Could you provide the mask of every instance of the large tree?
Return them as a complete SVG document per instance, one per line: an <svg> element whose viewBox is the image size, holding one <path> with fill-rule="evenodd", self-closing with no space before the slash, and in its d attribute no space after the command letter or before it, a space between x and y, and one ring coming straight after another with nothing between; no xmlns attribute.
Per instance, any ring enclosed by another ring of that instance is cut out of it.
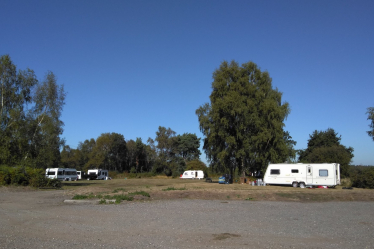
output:
<svg viewBox="0 0 374 249"><path fill-rule="evenodd" d="M201 153L199 149L200 145L200 138L197 137L196 134L186 133L182 134L184 135L179 135L177 136L178 142L178 154L183 158L185 162L193 160L199 159Z"/></svg>
<svg viewBox="0 0 374 249"><path fill-rule="evenodd" d="M64 140L60 138L63 124L60 118L62 110L64 104L65 94L63 86L59 86L53 72L48 72L44 80L40 84L37 80L33 71L29 69L17 71L15 66L8 55L0 56L0 164L12 165L19 164L40 167L51 167L58 166L60 159L60 150L64 144Z"/></svg>
<svg viewBox="0 0 374 249"><path fill-rule="evenodd" d="M373 139L374 142L374 107L369 107L367 110L368 118L366 119L371 120L371 124L369 125L370 129L371 130L367 131L368 135Z"/></svg>
<svg viewBox="0 0 374 249"><path fill-rule="evenodd" d="M95 146L92 150L89 161L86 165L86 168L100 168L109 170L113 170L117 171L122 172L126 166L127 158L127 151L126 142L123 135L116 133L103 133L97 138Z"/></svg>
<svg viewBox="0 0 374 249"><path fill-rule="evenodd" d="M289 104L286 102L282 103L282 93L272 87L272 80L267 72L262 72L254 62L243 63L241 67L235 60L230 63L224 61L213 74L212 92L210 96L210 103L206 103L196 110L201 130L205 137L203 148L212 166L219 170L228 169L232 174L237 166L241 172L248 169L252 172L257 171L264 171L269 163L283 162L294 156L291 148L294 141L287 139L284 129L284 121L290 112Z"/></svg>
<svg viewBox="0 0 374 249"><path fill-rule="evenodd" d="M299 161L305 163L339 163L341 166L341 174L344 176L348 176L349 165L353 157L353 151L354 151L352 147L346 147L340 143L342 137L331 128L329 128L325 131L319 131L315 130L310 137L308 141L308 145L307 149L299 151Z"/></svg>

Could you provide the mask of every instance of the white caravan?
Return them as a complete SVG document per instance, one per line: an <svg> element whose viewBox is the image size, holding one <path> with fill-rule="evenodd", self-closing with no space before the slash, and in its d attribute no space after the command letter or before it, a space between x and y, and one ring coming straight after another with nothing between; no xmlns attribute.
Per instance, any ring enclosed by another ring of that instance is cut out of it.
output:
<svg viewBox="0 0 374 249"><path fill-rule="evenodd" d="M87 179L88 180L96 180L94 179L101 180L108 180L108 170L96 169L90 169L92 170L88 170Z"/></svg>
<svg viewBox="0 0 374 249"><path fill-rule="evenodd" d="M76 169L68 168L48 168L47 167L45 176L48 178L61 180L66 181L76 181L77 179L77 173Z"/></svg>
<svg viewBox="0 0 374 249"><path fill-rule="evenodd" d="M183 179L199 179L199 180L204 178L204 174L202 170L190 170L186 171L182 174L180 178Z"/></svg>
<svg viewBox="0 0 374 249"><path fill-rule="evenodd" d="M305 164L299 163L297 164L269 164L269 165L264 176L264 180L265 184L284 185L291 185L295 187L305 188L307 186L322 186L335 187L336 185L340 185L340 164L334 163L310 164Z"/></svg>
<svg viewBox="0 0 374 249"><path fill-rule="evenodd" d="M84 171L77 171L78 180L81 180L85 178L85 176L86 176Z"/></svg>

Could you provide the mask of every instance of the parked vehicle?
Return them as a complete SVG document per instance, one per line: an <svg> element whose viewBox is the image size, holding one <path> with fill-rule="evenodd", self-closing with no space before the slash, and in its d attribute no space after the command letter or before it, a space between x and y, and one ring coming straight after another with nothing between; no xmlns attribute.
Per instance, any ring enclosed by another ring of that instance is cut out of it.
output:
<svg viewBox="0 0 374 249"><path fill-rule="evenodd" d="M90 169L92 170L88 170L87 175L87 180L96 180L94 179L101 180L108 180L109 178L108 174L108 170L96 169Z"/></svg>
<svg viewBox="0 0 374 249"><path fill-rule="evenodd" d="M229 184L233 182L232 180L232 176L229 174L225 174L220 177L219 178L218 183L221 184Z"/></svg>
<svg viewBox="0 0 374 249"><path fill-rule="evenodd" d="M78 180L87 179L87 174L83 171L77 171Z"/></svg>
<svg viewBox="0 0 374 249"><path fill-rule="evenodd" d="M264 176L264 180L265 184L284 185L291 185L295 187L305 188L307 186L322 186L335 187L336 185L340 185L340 164L336 163L308 164L303 164L299 163L297 164L269 164L269 165Z"/></svg>
<svg viewBox="0 0 374 249"><path fill-rule="evenodd" d="M76 169L70 168L48 168L47 167L45 176L48 178L61 180L64 181L76 181L77 179L78 178Z"/></svg>
<svg viewBox="0 0 374 249"><path fill-rule="evenodd" d="M189 171L185 171L180 177L180 179L199 179L199 180L204 178L204 174L202 170L187 170Z"/></svg>

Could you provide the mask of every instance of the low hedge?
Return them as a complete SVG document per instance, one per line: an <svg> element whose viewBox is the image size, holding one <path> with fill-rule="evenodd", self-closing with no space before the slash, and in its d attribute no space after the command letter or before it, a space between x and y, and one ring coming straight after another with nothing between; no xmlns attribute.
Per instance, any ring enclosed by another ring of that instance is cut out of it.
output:
<svg viewBox="0 0 374 249"><path fill-rule="evenodd" d="M62 185L60 181L56 179L50 179L45 177L45 173L43 169L37 169L26 167L18 167L0 166L0 186L14 185L17 186L29 186L38 188L47 187L60 188Z"/></svg>

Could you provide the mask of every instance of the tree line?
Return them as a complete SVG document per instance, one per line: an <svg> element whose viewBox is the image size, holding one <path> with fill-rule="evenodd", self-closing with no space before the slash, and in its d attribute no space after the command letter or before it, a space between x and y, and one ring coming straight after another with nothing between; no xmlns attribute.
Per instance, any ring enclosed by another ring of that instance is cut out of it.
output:
<svg viewBox="0 0 374 249"><path fill-rule="evenodd" d="M282 92L272 86L272 80L268 72L262 71L253 61L239 65L236 61L229 62L224 61L213 73L212 91L208 102L200 106L196 111L200 129L204 137L199 139L195 134L186 133L179 135L169 128L159 126L154 139L150 138L144 143L140 137L135 140L126 140L122 134L114 133L103 133L97 139L91 138L79 143L77 148L70 148L61 137L64 124L60 118L66 95L63 85L58 85L55 75L48 71L40 83L31 69L18 70L7 54L0 57L0 92L1 96L0 111L0 165L19 166L37 168L58 167L69 167L85 170L92 168L101 168L121 172L143 173L147 172L177 176L190 167L205 168L204 164L200 161L200 141L203 141L203 148L212 172L249 174L265 172L268 163L301 162L309 163L330 162L340 163L343 177L349 175L348 167L353 157L353 148L340 144L341 138L331 127L324 131L314 131L309 137L307 149L297 151L294 147L296 143L285 129L285 121L291 111L288 102L282 101ZM367 111L370 130L366 132L374 139L374 108L370 107Z"/></svg>
<svg viewBox="0 0 374 249"><path fill-rule="evenodd" d="M114 133L102 133L96 140L92 138L79 143L77 148L73 149L66 144L61 151L61 162L64 167L74 168L85 171L91 168L98 168L107 169L112 171L136 173L143 173L150 172L154 174L164 174L170 176L179 176L186 169L188 162L197 161L203 164L199 161L200 153L199 149L200 141L196 134L186 133L182 135L178 135L172 129L159 126L155 139L148 138L146 145L141 138L136 138L135 141L131 139L126 141L122 134Z"/></svg>

